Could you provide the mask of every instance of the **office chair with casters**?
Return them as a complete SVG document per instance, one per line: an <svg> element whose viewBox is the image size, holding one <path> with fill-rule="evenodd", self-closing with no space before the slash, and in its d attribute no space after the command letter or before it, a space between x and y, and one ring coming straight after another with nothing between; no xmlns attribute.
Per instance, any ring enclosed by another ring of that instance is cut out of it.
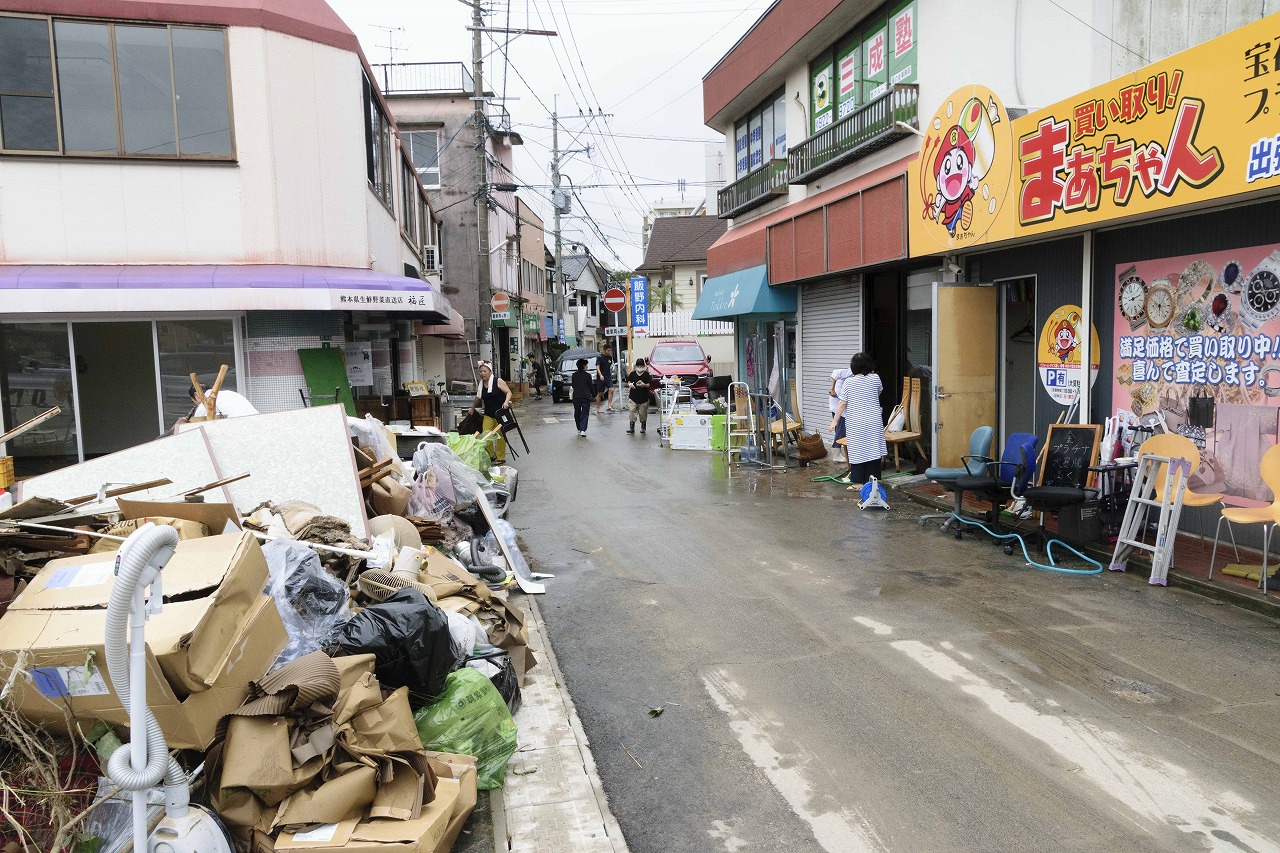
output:
<svg viewBox="0 0 1280 853"><path fill-rule="evenodd" d="M963 456L961 461L967 466L971 459L980 461L984 468L984 473L978 476L967 474L958 477L955 482L955 509L952 516L963 525L955 530L955 537L961 540L966 526L975 523L964 517L962 511L964 494L970 492L981 500L989 502L991 508L982 518L991 525L989 533L1000 534L1000 504L1012 497L1015 491L1021 493L1035 474L1038 439L1033 433L1014 433L1009 436L999 461L990 461L980 457ZM1006 552L1012 555L1013 545L1007 541L1003 546Z"/></svg>
<svg viewBox="0 0 1280 853"><path fill-rule="evenodd" d="M1064 473L1050 472L1048 463L1040 470L1036 484L1028 487L1014 496L1024 498L1030 510L1039 514L1037 537L1044 547L1059 536L1050 536L1044 525L1045 513L1057 513L1067 508L1097 498L1099 490L1086 487L1091 472L1087 469L1097 463L1097 449L1101 434L1101 426L1094 426L1094 436L1092 456L1087 460L1088 464Z"/></svg>
<svg viewBox="0 0 1280 853"><path fill-rule="evenodd" d="M1268 559L1271 541L1277 525L1280 521L1280 444L1270 448L1263 456L1260 462L1260 475L1273 494L1273 503L1262 507L1223 507L1215 532L1215 542L1210 567L1211 573L1215 561L1222 523L1235 524L1263 524L1262 563L1260 573L1260 586L1265 597L1268 589Z"/></svg>
<svg viewBox="0 0 1280 853"><path fill-rule="evenodd" d="M990 456L994 433L993 427L979 426L971 435L967 460L960 467L930 467L925 472L925 476L930 480L940 485L947 492L954 492L956 479L964 475L983 476L986 472L986 463L993 461ZM945 519L942 529L949 529L952 518L952 513L935 513L920 516L918 520L921 526L932 520Z"/></svg>

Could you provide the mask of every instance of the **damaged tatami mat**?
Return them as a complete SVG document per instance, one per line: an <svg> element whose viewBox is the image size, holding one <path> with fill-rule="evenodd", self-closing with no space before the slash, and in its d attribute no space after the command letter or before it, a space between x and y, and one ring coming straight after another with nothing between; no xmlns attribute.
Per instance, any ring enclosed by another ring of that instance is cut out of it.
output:
<svg viewBox="0 0 1280 853"><path fill-rule="evenodd" d="M530 647L539 651L546 664L533 669L523 690L523 703L515 718L519 734L519 747L509 764L504 787L492 793L495 851L515 853L624 853L628 849L619 827L610 810L585 735L564 683L534 598L526 597L523 601L529 612Z"/></svg>

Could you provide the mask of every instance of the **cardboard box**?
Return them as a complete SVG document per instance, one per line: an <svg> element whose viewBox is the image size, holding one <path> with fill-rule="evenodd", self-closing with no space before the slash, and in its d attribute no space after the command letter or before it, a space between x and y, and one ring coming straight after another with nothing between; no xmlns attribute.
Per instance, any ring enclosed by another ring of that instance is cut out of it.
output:
<svg viewBox="0 0 1280 853"><path fill-rule="evenodd" d="M125 519L137 519L155 516L163 516L193 521L203 524L208 528L210 535L217 535L229 531L227 525L234 529L240 529L240 517L235 507L229 503L209 502L166 501L146 501L119 497L116 501L121 513Z"/></svg>
<svg viewBox="0 0 1280 853"><path fill-rule="evenodd" d="M445 768L459 784L459 794L445 834L437 844L435 853L449 853L478 802L476 759L472 756L443 753L428 751L427 755L433 762L436 772L437 782L450 778Z"/></svg>
<svg viewBox="0 0 1280 853"><path fill-rule="evenodd" d="M182 603L185 621L149 619L146 639L177 696L207 690L225 667L233 646L243 632L268 580L267 562L256 539L248 532L181 541L161 575L167 613L173 602ZM11 604L7 616L19 610L66 614L77 610L102 609L101 624L105 624L105 609L114 583L115 555L92 555L52 561ZM15 644L11 634L0 629L0 648L39 648ZM51 620L51 629L64 624L66 620ZM30 620L24 636L33 641ZM58 648L65 648L63 641L55 639ZM95 642L102 644L101 632Z"/></svg>
<svg viewBox="0 0 1280 853"><path fill-rule="evenodd" d="M17 677L6 703L32 721L56 732L68 732L66 709L85 731L92 729L97 719L116 726L128 726L128 715L113 689L103 647L106 610L10 610L0 621L0 682L19 665L31 672L31 678ZM222 662L207 689L182 698L176 693L159 661L160 650L173 650L208 609L208 599L168 604L147 622L147 703L162 729L171 748L206 750L214 740L220 720L247 700L249 682L262 677L289 640L273 599L259 595L245 622L244 629L217 655Z"/></svg>
<svg viewBox="0 0 1280 853"><path fill-rule="evenodd" d="M439 780L435 797L416 820L373 819L347 820L339 823L314 826L302 831L282 831L274 837L260 831L254 833L253 853L283 853L287 851L309 851L313 853L436 853L448 833L461 791L460 783L456 779L444 778Z"/></svg>

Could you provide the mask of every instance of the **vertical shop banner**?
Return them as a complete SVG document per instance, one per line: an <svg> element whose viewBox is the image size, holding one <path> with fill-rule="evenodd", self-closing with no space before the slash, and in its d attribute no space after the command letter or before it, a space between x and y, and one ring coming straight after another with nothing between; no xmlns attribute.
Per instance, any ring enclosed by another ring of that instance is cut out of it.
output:
<svg viewBox="0 0 1280 853"><path fill-rule="evenodd" d="M838 95L837 118L842 119L855 110L861 103L860 96L860 84L861 58L860 43L856 38L852 41L842 44L837 49Z"/></svg>
<svg viewBox="0 0 1280 853"><path fill-rule="evenodd" d="M647 278L642 276L630 277L630 300L631 308L630 317L634 335L642 336L647 334L648 316L648 295Z"/></svg>
<svg viewBox="0 0 1280 853"><path fill-rule="evenodd" d="M874 99L887 92L887 69L889 44L887 37L887 24L883 17L876 21L874 28L864 32L862 46L864 61L865 102Z"/></svg>
<svg viewBox="0 0 1280 853"><path fill-rule="evenodd" d="M1082 318L1080 306L1064 305L1052 312L1042 328L1037 345L1037 368L1044 389L1057 404L1069 407L1079 398L1082 386ZM1096 382L1100 367L1100 342L1096 327L1090 325L1090 387Z"/></svg>
<svg viewBox="0 0 1280 853"><path fill-rule="evenodd" d="M1272 498L1257 469L1262 453L1275 444L1280 416L1280 244L1124 264L1115 270L1115 322L1113 407L1150 420L1162 419L1168 430L1188 437L1200 448L1202 460L1189 485L1195 491L1227 494L1232 503L1258 506ZM1190 399L1210 397L1213 415L1209 424L1192 422Z"/></svg>
<svg viewBox="0 0 1280 853"><path fill-rule="evenodd" d="M1011 121L1011 132L996 134L992 164L985 181L996 209L994 220L982 229L956 228L952 219L938 216L937 209L956 200L941 188L955 173L942 169L958 165L940 154L958 147L967 161L977 140L952 134L955 123L944 107L965 99L958 91L923 129L921 157L910 166L910 183L919 215L908 218L911 257L1079 227L1091 227L1128 217L1280 187L1280 135L1270 114L1280 107L1280 75L1273 49L1277 24L1273 15L1077 96ZM971 204L974 219L988 197ZM997 198L997 183L1007 189Z"/></svg>
<svg viewBox="0 0 1280 853"><path fill-rule="evenodd" d="M891 50L889 52L889 84L916 82L916 15L917 9L915 0L910 0L896 7L889 15L889 34Z"/></svg>
<svg viewBox="0 0 1280 853"><path fill-rule="evenodd" d="M831 124L834 117L834 98L832 88L833 63L828 61L816 68L811 68L811 107L813 131L815 133Z"/></svg>
<svg viewBox="0 0 1280 853"><path fill-rule="evenodd" d="M736 176L741 177L747 174L748 170L748 129L745 122L736 128L735 135L735 148Z"/></svg>

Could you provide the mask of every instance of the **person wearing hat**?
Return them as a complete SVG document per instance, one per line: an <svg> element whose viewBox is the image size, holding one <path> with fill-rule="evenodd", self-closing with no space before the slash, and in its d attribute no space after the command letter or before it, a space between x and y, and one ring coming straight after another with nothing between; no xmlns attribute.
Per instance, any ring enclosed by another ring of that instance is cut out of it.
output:
<svg viewBox="0 0 1280 853"><path fill-rule="evenodd" d="M480 377L480 387L468 413L474 413L480 405L484 415L482 430L486 435L499 428L501 412L510 408L511 392L505 381L494 374L492 362L482 359L478 364ZM506 443L502 433L499 429L489 441L488 449L495 465L505 464Z"/></svg>
<svg viewBox="0 0 1280 853"><path fill-rule="evenodd" d="M947 132L934 160L933 169L938 191L933 200L934 219L946 227L951 236L955 236L957 228L967 229L972 220L972 209L970 205L979 183L979 178L974 168L975 154L973 143L963 128L955 124Z"/></svg>

